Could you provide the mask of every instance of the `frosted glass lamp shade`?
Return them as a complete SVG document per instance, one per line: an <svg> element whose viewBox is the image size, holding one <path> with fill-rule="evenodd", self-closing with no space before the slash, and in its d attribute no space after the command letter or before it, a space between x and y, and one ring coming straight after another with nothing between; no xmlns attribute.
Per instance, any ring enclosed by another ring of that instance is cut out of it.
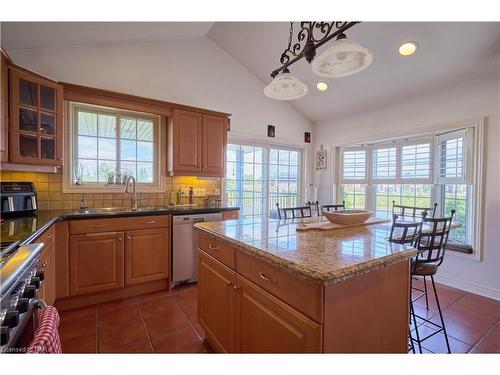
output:
<svg viewBox="0 0 500 375"><path fill-rule="evenodd" d="M314 73L322 77L329 78L333 78L346 76L354 74L364 69L370 65L373 59L373 55L371 51L363 47L356 42L347 38L339 39L332 43L330 47L323 52L312 61L311 67Z"/></svg>
<svg viewBox="0 0 500 375"><path fill-rule="evenodd" d="M305 84L292 74L288 72L284 73L280 73L273 79L269 85L264 88L264 94L268 97L272 99L281 100L294 100L300 98L304 96L308 93L308 88Z"/></svg>

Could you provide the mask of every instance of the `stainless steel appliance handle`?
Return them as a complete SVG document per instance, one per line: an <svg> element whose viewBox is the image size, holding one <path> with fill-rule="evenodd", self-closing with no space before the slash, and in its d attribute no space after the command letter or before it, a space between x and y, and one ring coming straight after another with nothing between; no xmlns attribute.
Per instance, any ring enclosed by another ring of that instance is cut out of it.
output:
<svg viewBox="0 0 500 375"><path fill-rule="evenodd" d="M13 212L14 210L14 203L13 198L12 196L8 196L7 198L9 211Z"/></svg>
<svg viewBox="0 0 500 375"><path fill-rule="evenodd" d="M35 196L31 196L32 209L35 210L37 210L37 205L36 198Z"/></svg>

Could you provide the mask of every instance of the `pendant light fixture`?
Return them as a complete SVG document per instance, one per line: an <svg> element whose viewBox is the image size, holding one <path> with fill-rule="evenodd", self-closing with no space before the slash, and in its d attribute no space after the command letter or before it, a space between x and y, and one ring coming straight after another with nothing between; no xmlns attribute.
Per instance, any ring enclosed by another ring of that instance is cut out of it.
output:
<svg viewBox="0 0 500 375"><path fill-rule="evenodd" d="M308 93L308 87L294 75L290 73L288 69L284 69L283 72L279 73L272 81L269 85L265 87L264 94L268 97L272 99L281 100L294 100L300 98L304 96Z"/></svg>
<svg viewBox="0 0 500 375"><path fill-rule="evenodd" d="M358 72L369 66L373 59L373 54L367 49L346 37L345 32L359 22L343 22L339 21L327 22L318 22L304 21L300 23L301 28L297 35L297 42L293 44L293 22L290 23L290 27L288 45L280 57L281 66L270 73L273 80L264 90L265 95L271 98L279 100L292 100L300 98L306 95L308 91L307 86L296 77L290 73L288 67L304 57L311 65L313 72L321 77L332 78L347 76ZM316 58L316 49L334 38L336 38L332 45Z"/></svg>
<svg viewBox="0 0 500 375"><path fill-rule="evenodd" d="M340 34L337 39L332 45L313 60L311 66L313 72L321 77L332 78L342 77L354 74L368 67L371 63L373 59L373 55L371 51L361 46L356 42L346 37L345 34Z"/></svg>

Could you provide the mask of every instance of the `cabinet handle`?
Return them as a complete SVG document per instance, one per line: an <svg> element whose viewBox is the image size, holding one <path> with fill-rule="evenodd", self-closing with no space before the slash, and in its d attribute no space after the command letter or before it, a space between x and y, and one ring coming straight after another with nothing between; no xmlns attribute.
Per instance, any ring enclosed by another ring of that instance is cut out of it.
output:
<svg viewBox="0 0 500 375"><path fill-rule="evenodd" d="M48 263L46 260L44 263L43 261L42 267L45 268L48 264Z"/></svg>
<svg viewBox="0 0 500 375"><path fill-rule="evenodd" d="M240 289L240 287L234 284L233 283L233 287L234 291L236 291Z"/></svg>
<svg viewBox="0 0 500 375"><path fill-rule="evenodd" d="M219 247L214 246L210 243L209 242L208 248L212 250L216 250L217 252L218 248Z"/></svg>
<svg viewBox="0 0 500 375"><path fill-rule="evenodd" d="M273 279L269 276L261 272L259 272L259 277L264 280L272 283L276 283L276 280Z"/></svg>
<svg viewBox="0 0 500 375"><path fill-rule="evenodd" d="M118 234L120 232L105 232L101 233L87 233L86 236L89 237L107 236L114 235ZM121 237L118 239L120 240L123 238Z"/></svg>
<svg viewBox="0 0 500 375"><path fill-rule="evenodd" d="M227 286L231 286L232 284L232 282L228 280L225 280Z"/></svg>
<svg viewBox="0 0 500 375"><path fill-rule="evenodd" d="M127 236L126 238L127 240L131 240L131 236Z"/></svg>
<svg viewBox="0 0 500 375"><path fill-rule="evenodd" d="M142 222L144 224L154 224L157 222L153 220L150 221Z"/></svg>
<svg viewBox="0 0 500 375"><path fill-rule="evenodd" d="M92 228L101 228L106 227L106 224L94 224L89 226Z"/></svg>
<svg viewBox="0 0 500 375"><path fill-rule="evenodd" d="M51 239L53 236L53 234L50 234L46 237L49 239Z"/></svg>

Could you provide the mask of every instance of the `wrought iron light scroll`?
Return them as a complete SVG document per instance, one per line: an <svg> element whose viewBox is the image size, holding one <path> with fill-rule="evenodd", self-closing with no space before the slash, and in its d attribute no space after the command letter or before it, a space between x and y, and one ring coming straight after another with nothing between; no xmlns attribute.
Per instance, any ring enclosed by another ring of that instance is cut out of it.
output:
<svg viewBox="0 0 500 375"><path fill-rule="evenodd" d="M294 22L290 23L289 37L287 47L280 56L281 66L271 72L272 81L264 90L265 95L273 99L284 100L292 100L297 99L307 94L309 88L289 71L289 67L296 62L304 58L309 62L314 73L325 78L335 78L350 75L358 72L370 65L374 55L368 50L346 36L345 32L359 22L334 21L330 22L302 21L294 42ZM316 52L318 48L335 38L335 41L316 58Z"/></svg>
<svg viewBox="0 0 500 375"><path fill-rule="evenodd" d="M282 66L274 70L270 75L274 78L280 72L286 69L294 63L305 57L310 64L316 55L316 49L336 37L345 38L344 32L359 22L347 22L341 21L325 22L303 21L300 24L300 30L297 35L297 41L293 44L293 22L290 22L290 29L288 46L283 52L280 59Z"/></svg>

